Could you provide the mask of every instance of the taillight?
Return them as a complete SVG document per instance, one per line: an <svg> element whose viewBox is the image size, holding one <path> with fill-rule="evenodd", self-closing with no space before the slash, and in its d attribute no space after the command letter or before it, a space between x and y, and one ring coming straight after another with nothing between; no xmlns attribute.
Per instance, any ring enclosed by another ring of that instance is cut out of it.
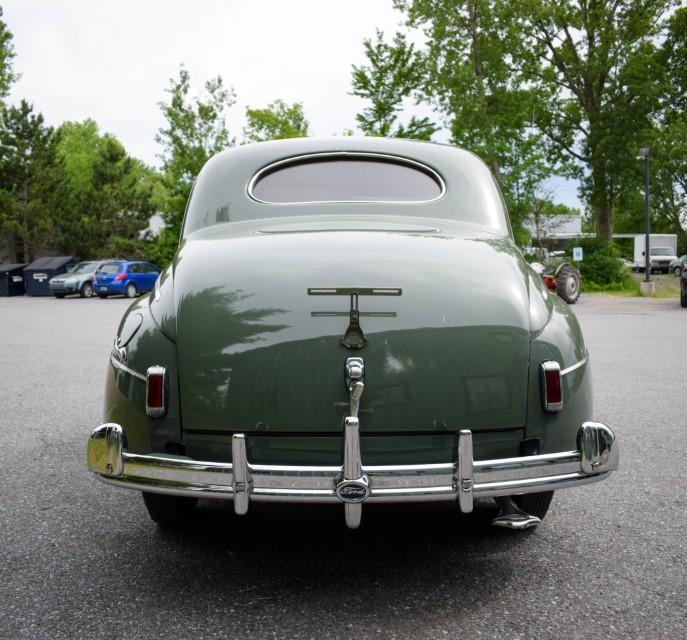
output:
<svg viewBox="0 0 687 640"><path fill-rule="evenodd" d="M550 412L556 412L562 410L563 404L561 369L559 363L555 361L546 361L541 364L542 401L544 410Z"/></svg>
<svg viewBox="0 0 687 640"><path fill-rule="evenodd" d="M126 275L125 273L119 273L115 278L116 281L120 281L124 279Z"/></svg>
<svg viewBox="0 0 687 640"><path fill-rule="evenodd" d="M166 413L166 400L167 392L166 369L161 366L156 365L148 368L146 379L146 412L149 417L154 418L158 418L163 417Z"/></svg>

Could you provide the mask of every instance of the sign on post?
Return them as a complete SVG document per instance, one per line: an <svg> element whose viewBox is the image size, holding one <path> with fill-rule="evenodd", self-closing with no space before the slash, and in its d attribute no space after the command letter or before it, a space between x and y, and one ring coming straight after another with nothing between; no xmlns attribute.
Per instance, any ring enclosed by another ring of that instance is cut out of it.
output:
<svg viewBox="0 0 687 640"><path fill-rule="evenodd" d="M578 262L583 260L583 248L581 247L574 247L573 250L573 260Z"/></svg>

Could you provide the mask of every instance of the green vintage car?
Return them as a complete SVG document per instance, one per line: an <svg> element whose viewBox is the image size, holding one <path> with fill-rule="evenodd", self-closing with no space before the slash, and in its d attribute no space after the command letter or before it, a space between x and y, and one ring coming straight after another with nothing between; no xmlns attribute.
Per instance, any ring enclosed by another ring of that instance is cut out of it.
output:
<svg viewBox="0 0 687 640"><path fill-rule="evenodd" d="M88 467L109 485L142 491L151 518L162 525L187 519L199 498L230 499L237 514L246 514L252 501L343 504L347 526L359 527L363 505L392 502L455 501L462 512L471 512L476 498L495 498L500 510L493 524L516 529L536 525L546 513L554 490L602 480L618 467L618 447L612 429L593 420L589 357L575 316L558 297L549 293L516 248L502 197L486 166L472 154L449 145L376 138L294 139L243 146L215 155L200 172L187 207L179 250L152 293L135 301L122 319L111 354L106 386L105 423L93 430L87 446Z"/></svg>

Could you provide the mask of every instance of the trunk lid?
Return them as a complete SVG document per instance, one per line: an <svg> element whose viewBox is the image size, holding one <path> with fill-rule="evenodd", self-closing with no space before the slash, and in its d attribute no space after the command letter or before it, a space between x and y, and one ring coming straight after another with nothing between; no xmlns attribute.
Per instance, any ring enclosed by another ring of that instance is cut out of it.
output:
<svg viewBox="0 0 687 640"><path fill-rule="evenodd" d="M526 419L529 335L527 276L521 258L510 242L488 236L468 238L443 230L390 225L357 230L344 226L335 231L282 226L271 229L262 220L262 227L239 222L205 230L188 239L177 257L174 280L182 417L185 430L214 432L339 433L349 405L344 380L344 363L348 356L363 356L367 375L359 414L362 433L434 433L468 428L474 431L522 427ZM358 297L360 324L368 344L362 349L349 349L340 344L350 321L351 296L334 291L355 288L373 292ZM400 289L400 295L376 295L375 289Z"/></svg>

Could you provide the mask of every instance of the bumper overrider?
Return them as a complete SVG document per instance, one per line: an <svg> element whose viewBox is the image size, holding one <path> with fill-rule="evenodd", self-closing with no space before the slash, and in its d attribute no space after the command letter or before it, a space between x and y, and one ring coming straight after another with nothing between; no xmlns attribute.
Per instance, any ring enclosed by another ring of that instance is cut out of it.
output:
<svg viewBox="0 0 687 640"><path fill-rule="evenodd" d="M508 496L561 489L603 480L619 466L619 450L613 430L598 422L584 422L578 430L576 450L548 454L488 460L473 460L472 431L459 431L455 460L447 463L412 465L364 466L361 455L358 417L347 417L343 432L343 462L341 466L298 466L253 464L247 459L245 434L237 433L232 436L232 463L205 462L182 456L128 453L124 447L124 429L116 423L102 424L91 433L87 449L88 466L104 482L118 486L147 492L195 497L233 499L236 514L245 514L251 501L277 501L345 504L346 525L355 529L360 523L363 503L413 502L456 500L462 513L472 512L474 498Z"/></svg>

